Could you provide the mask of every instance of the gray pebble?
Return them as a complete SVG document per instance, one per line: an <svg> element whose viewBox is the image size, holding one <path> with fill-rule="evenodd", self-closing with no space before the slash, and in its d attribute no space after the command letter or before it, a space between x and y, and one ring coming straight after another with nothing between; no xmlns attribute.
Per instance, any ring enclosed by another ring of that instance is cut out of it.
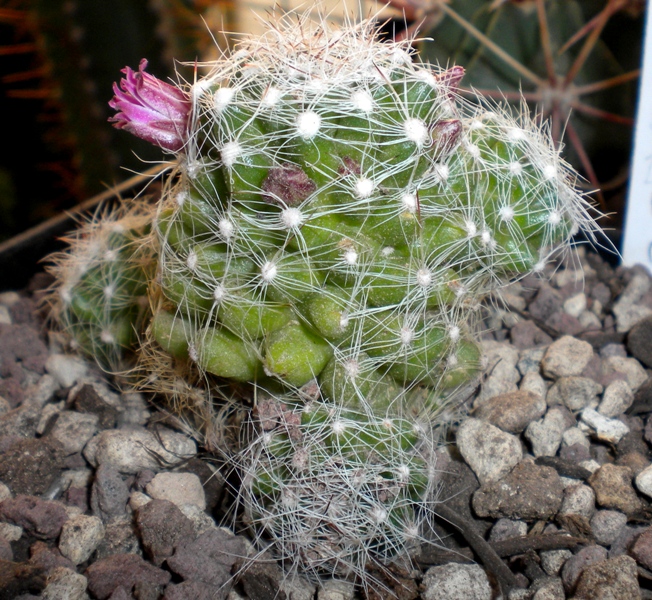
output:
<svg viewBox="0 0 652 600"><path fill-rule="evenodd" d="M585 294L580 292L580 293L574 295L565 300L563 304L563 311L572 316L578 318L586 310L587 306L587 298Z"/></svg>
<svg viewBox="0 0 652 600"><path fill-rule="evenodd" d="M560 549L556 550L540 551L541 566L548 575L553 576L557 575L567 560L573 555L571 551L566 549Z"/></svg>
<svg viewBox="0 0 652 600"><path fill-rule="evenodd" d="M623 513L619 511L609 510L597 510L591 519L590 524L592 534L598 544L605 546L610 546L621 534L627 523L627 516Z"/></svg>
<svg viewBox="0 0 652 600"><path fill-rule="evenodd" d="M532 600L563 600L566 598L562 581L560 578L556 577L547 580L543 582L532 597Z"/></svg>
<svg viewBox="0 0 652 600"><path fill-rule="evenodd" d="M607 559L607 550L601 546L595 545L590 546L586 546L566 561L561 571L562 579L565 588L570 591L574 588L583 570L590 564L605 560Z"/></svg>
<svg viewBox="0 0 652 600"><path fill-rule="evenodd" d="M627 332L636 324L652 314L652 308L637 304L650 289L650 278L646 275L636 273L612 308L612 311L616 318L617 332Z"/></svg>
<svg viewBox="0 0 652 600"><path fill-rule="evenodd" d="M590 441L585 432L578 427L571 427L565 431L562 435L562 447L569 447L578 444L587 448L590 448Z"/></svg>
<svg viewBox="0 0 652 600"><path fill-rule="evenodd" d="M158 474L147 484L146 489L147 494L152 498L168 500L178 506L185 504L193 504L197 506L203 511L206 507L206 499L203 487L198 476L193 473L177 472L163 472Z"/></svg>
<svg viewBox="0 0 652 600"><path fill-rule="evenodd" d="M517 366L520 373L524 376L528 373L532 372L539 373L542 359L548 348L543 347L541 348L533 348L522 350L520 352L520 357Z"/></svg>
<svg viewBox="0 0 652 600"><path fill-rule="evenodd" d="M94 436L98 429L98 416L94 414L71 411L62 411L58 415L55 423L50 432L50 436L61 443L67 455L73 454L81 452L90 438Z"/></svg>
<svg viewBox="0 0 652 600"><path fill-rule="evenodd" d="M48 573L47 581L47 585L40 596L41 600L84 600L88 598L86 591L88 583L86 577L66 567L56 567Z"/></svg>
<svg viewBox="0 0 652 600"><path fill-rule="evenodd" d="M484 401L474 413L475 417L486 421L510 433L520 433L529 423L540 418L546 411L546 404L541 395L528 391L519 390L505 394L499 395Z"/></svg>
<svg viewBox="0 0 652 600"><path fill-rule="evenodd" d="M538 371L530 371L524 375L519 385L519 389L522 391L529 391L538 395L542 398L543 401L547 403L547 399L548 387L545 381Z"/></svg>
<svg viewBox="0 0 652 600"><path fill-rule="evenodd" d="M64 388L72 387L75 383L85 377L88 372L88 364L80 358L70 355L54 353L50 355L47 360L45 366L48 373L53 376L60 385Z"/></svg>
<svg viewBox="0 0 652 600"><path fill-rule="evenodd" d="M609 418L615 417L623 413L632 405L634 398L633 392L626 381L620 380L616 380L609 384L604 391L602 400L597 409L599 413Z"/></svg>
<svg viewBox="0 0 652 600"><path fill-rule="evenodd" d="M474 404L478 406L490 398L517 390L517 384L521 377L516 367L519 357L519 351L509 344L495 341L483 341L482 347L486 370L489 375L483 384L480 392Z"/></svg>
<svg viewBox="0 0 652 600"><path fill-rule="evenodd" d="M105 536L105 529L101 520L97 517L84 515L82 514L68 520L63 526L60 537L58 546L61 554L77 565L82 563L89 559L91 555L96 549Z"/></svg>
<svg viewBox="0 0 652 600"><path fill-rule="evenodd" d="M616 444L630 431L629 427L617 419L608 418L591 408L585 408L581 414L581 421L594 430L598 438L602 441Z"/></svg>
<svg viewBox="0 0 652 600"><path fill-rule="evenodd" d="M331 579L323 582L318 589L317 600L353 600L355 593L355 583L342 580Z"/></svg>
<svg viewBox="0 0 652 600"><path fill-rule="evenodd" d="M548 348L541 363L544 375L553 378L568 376L580 376L593 357L593 348L589 343L570 336L565 336L552 343Z"/></svg>
<svg viewBox="0 0 652 600"><path fill-rule="evenodd" d="M564 495L561 508L559 512L560 515L580 515L588 519L592 517L595 511L595 494L593 490L590 486L581 484L570 486L565 488Z"/></svg>
<svg viewBox="0 0 652 600"><path fill-rule="evenodd" d="M602 361L602 377L608 381L611 379L624 378L627 382L634 393L648 380L648 374L637 359L629 357L629 358L618 356L610 356ZM620 377L614 376L619 374Z"/></svg>
<svg viewBox="0 0 652 600"><path fill-rule="evenodd" d="M567 411L559 407L552 407L548 411L543 419L531 423L525 431L524 435L531 443L534 456L555 456L561 443L563 434L571 425Z"/></svg>
<svg viewBox="0 0 652 600"><path fill-rule="evenodd" d="M462 423L457 432L457 445L460 452L477 477L481 484L499 479L511 470L522 459L522 448L518 437L505 432L490 424L475 418L469 418Z"/></svg>
<svg viewBox="0 0 652 600"><path fill-rule="evenodd" d="M425 573L422 584L424 589L422 596L423 600L491 600L492 596L491 586L485 572L479 565L471 564L450 563L429 568Z"/></svg>
<svg viewBox="0 0 652 600"><path fill-rule="evenodd" d="M592 379L586 377L576 376L559 378L548 391L547 398L547 402L549 406L560 404L565 406L572 411L578 411L588 406L595 407L598 403L597 396L603 391L603 387Z"/></svg>
<svg viewBox="0 0 652 600"><path fill-rule="evenodd" d="M161 470L161 465L174 465L194 456L197 452L196 444L191 438L162 427L154 431L138 428L114 430L106 430L96 435L92 456L87 455L88 443L83 455L94 465L110 463L123 473L135 474L146 469L157 471Z"/></svg>
<svg viewBox="0 0 652 600"><path fill-rule="evenodd" d="M646 468L637 475L635 481L636 486L639 491L652 499L652 465Z"/></svg>
<svg viewBox="0 0 652 600"><path fill-rule="evenodd" d="M490 542L496 542L515 537L521 537L527 535L527 524L525 521L502 518L497 520L491 529L489 539Z"/></svg>

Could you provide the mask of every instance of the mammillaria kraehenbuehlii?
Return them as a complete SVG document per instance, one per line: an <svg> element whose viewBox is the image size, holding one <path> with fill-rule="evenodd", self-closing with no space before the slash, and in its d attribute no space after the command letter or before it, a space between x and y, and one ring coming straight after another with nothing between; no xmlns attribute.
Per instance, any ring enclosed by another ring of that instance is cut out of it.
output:
<svg viewBox="0 0 652 600"><path fill-rule="evenodd" d="M452 392L473 378L480 368L480 353L474 338L474 313L486 294L515 278L541 270L556 248L565 247L579 228L594 228L583 198L575 191L575 174L561 161L544 128L482 101L472 104L456 95L463 68L442 70L418 63L407 45L377 40L370 21L338 28L302 19L279 21L261 38L243 38L233 52L203 67L208 74L179 89L144 73L128 70L113 101L116 124L177 154L179 167L169 176L149 241L157 256L157 276L148 282L152 314L146 345L208 381L231 381L250 390L256 404L244 429L242 448L233 461L243 477L240 493L249 520L277 551L301 570L317 573L362 573L369 560L385 561L412 546L433 509L434 443Z"/></svg>

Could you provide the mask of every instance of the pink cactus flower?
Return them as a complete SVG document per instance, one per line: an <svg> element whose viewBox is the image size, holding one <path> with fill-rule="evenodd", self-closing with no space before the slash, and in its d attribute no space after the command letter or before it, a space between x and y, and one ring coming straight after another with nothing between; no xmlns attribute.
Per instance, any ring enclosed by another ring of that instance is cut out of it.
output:
<svg viewBox="0 0 652 600"><path fill-rule="evenodd" d="M124 129L137 136L172 152L181 152L187 139L188 122L192 104L187 94L177 87L164 82L145 72L148 60L142 59L137 73L129 67L122 70L126 77L113 85L115 96L109 103L110 107L119 112L108 120L118 129Z"/></svg>

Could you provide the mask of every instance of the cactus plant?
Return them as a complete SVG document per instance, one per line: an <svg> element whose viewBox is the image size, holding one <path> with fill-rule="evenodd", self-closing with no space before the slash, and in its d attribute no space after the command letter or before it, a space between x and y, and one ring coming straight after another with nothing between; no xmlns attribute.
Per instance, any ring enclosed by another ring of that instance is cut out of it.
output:
<svg viewBox="0 0 652 600"><path fill-rule="evenodd" d="M286 17L261 38L243 39L233 52L210 64L206 76L178 89L147 74L145 61L136 73L128 68L111 104L118 112L115 124L178 155L178 169L170 175L149 236L144 242L156 256L157 274L149 280L151 315L140 365L151 366L157 353L167 354L173 373L159 388L179 400L185 378L209 392L229 381L254 407L242 426L240 448L229 460L241 475L240 499L260 541L297 570L314 574L357 575L364 582L366 565L410 551L435 510L436 443L450 418L455 393L478 374L481 362L473 321L481 299L510 280L541 271L557 247L566 247L579 227L594 231L587 204L575 188L575 176L554 150L548 130L493 103L465 101L455 92L464 70L457 66L443 71L417 62L408 43L383 43L376 38L372 21L340 28ZM155 388L160 371L147 384Z"/></svg>

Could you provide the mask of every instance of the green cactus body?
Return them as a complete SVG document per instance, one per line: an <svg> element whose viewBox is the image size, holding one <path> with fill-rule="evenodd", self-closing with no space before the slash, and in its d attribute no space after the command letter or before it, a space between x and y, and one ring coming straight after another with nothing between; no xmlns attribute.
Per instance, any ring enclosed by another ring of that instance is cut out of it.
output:
<svg viewBox="0 0 652 600"><path fill-rule="evenodd" d="M55 317L70 336L74 345L84 353L95 358L102 368L113 371L121 367L125 351L133 349L148 318L149 310L147 291L152 263L151 250L142 246L142 240L150 233L153 209L144 205L138 205L111 217L86 223L69 241L72 247L71 253L54 257L55 264L51 269L57 279L50 301L53 306Z"/></svg>
<svg viewBox="0 0 652 600"><path fill-rule="evenodd" d="M572 174L560 161L544 132L499 110L463 102L451 87L451 75L415 63L405 46L375 42L368 25L334 32L321 24L314 33L303 33L302 24L263 39L247 41L191 88L194 121L179 180L160 207L158 237L162 290L179 322L193 324L179 328L173 318L156 316L151 334L168 351L193 359L207 374L255 383L260 390L285 389L274 401L282 417L269 426L254 418L254 435L236 461L244 476L244 500L249 517L300 569L318 573L362 572L370 554L383 561L410 546L419 535L420 523L432 501L434 441L432 427L453 391L477 375L481 356L473 335L473 313L480 299L507 281L541 269L555 245L564 244L588 217L573 187ZM298 398L316 379L319 399L304 408ZM427 423L416 433L415 422Z"/></svg>

